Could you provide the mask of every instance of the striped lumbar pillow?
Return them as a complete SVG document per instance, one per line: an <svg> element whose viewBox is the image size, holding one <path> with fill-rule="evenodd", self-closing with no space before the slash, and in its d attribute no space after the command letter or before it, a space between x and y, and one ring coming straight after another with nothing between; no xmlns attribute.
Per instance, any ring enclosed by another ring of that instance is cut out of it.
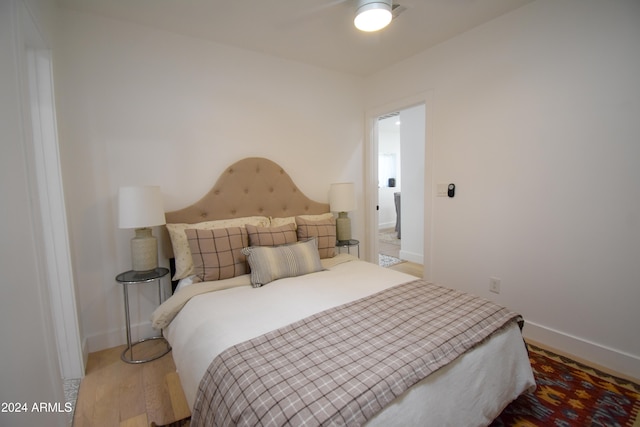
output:
<svg viewBox="0 0 640 427"><path fill-rule="evenodd" d="M289 277L294 277L323 270L319 255L315 238L304 242L299 242L287 245L272 247L261 246L244 248L242 251L246 256L250 266L251 272L251 282L254 287L259 287L278 279Z"/></svg>

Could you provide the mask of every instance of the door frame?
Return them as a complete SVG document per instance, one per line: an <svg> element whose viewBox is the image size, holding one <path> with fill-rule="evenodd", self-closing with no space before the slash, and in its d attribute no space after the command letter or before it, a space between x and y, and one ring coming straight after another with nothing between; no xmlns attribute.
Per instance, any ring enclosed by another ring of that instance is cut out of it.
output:
<svg viewBox="0 0 640 427"><path fill-rule="evenodd" d="M424 177L424 253L423 278L430 281L432 269L432 244L433 168L433 91L429 90L415 95L403 98L375 107L366 110L365 117L365 146L364 150L365 162L365 232L367 240L364 250L366 260L377 264L378 244L378 164L377 160L378 152L378 132L377 123L378 117L415 106L421 104L425 104L425 144Z"/></svg>
<svg viewBox="0 0 640 427"><path fill-rule="evenodd" d="M42 37L23 2L15 2L18 6L15 18L19 28L16 46L21 77L20 83L25 145L33 205L38 217L34 219L34 229L38 230L40 252L44 281L47 285L47 293L58 356L61 379L82 379L87 355L81 340L68 230L59 151L58 134L56 122L52 51Z"/></svg>

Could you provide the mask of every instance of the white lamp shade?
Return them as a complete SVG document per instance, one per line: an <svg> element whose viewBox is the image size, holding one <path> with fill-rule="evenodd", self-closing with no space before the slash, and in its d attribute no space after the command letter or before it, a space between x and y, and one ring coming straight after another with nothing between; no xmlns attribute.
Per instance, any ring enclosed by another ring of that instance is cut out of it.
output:
<svg viewBox="0 0 640 427"><path fill-rule="evenodd" d="M356 12L356 16L354 20L354 24L357 29L367 32L377 31L387 26L392 21L392 0L359 0Z"/></svg>
<svg viewBox="0 0 640 427"><path fill-rule="evenodd" d="M336 183L330 185L330 209L334 212L347 212L355 210L356 208L355 188L354 183Z"/></svg>
<svg viewBox="0 0 640 427"><path fill-rule="evenodd" d="M166 223L161 192L159 186L128 186L119 188L119 228L140 228L151 227L164 224Z"/></svg>

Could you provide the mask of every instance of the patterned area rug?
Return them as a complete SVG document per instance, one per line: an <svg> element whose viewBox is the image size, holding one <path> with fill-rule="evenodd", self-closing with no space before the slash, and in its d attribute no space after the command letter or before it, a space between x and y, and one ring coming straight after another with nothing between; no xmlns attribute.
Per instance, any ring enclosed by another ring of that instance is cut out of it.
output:
<svg viewBox="0 0 640 427"><path fill-rule="evenodd" d="M190 418L183 419L170 424L160 425L153 422L150 425L150 427L189 427L191 418L189 417Z"/></svg>
<svg viewBox="0 0 640 427"><path fill-rule="evenodd" d="M509 405L491 425L492 427L513 426L521 427L544 426L571 427L576 426L606 426L635 427L640 425L638 414L640 407L640 385L607 374L567 358L529 344L529 355L537 385L536 391L529 393L525 393Z"/></svg>
<svg viewBox="0 0 640 427"><path fill-rule="evenodd" d="M69 426L73 426L73 418L77 401L78 393L81 381L81 379L65 379L63 382L65 401L66 403L70 403L73 409L69 414Z"/></svg>
<svg viewBox="0 0 640 427"><path fill-rule="evenodd" d="M379 265L383 267L388 267L401 263L405 262L405 261L392 256L381 254L379 254Z"/></svg>

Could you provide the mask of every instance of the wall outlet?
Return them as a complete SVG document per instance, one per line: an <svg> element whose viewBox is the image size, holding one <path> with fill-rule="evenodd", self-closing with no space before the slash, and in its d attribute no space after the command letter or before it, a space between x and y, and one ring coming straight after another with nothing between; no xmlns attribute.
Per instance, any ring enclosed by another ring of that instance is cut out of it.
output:
<svg viewBox="0 0 640 427"><path fill-rule="evenodd" d="M498 294L500 293L501 279L497 277L490 277L489 280L489 290L494 293Z"/></svg>

